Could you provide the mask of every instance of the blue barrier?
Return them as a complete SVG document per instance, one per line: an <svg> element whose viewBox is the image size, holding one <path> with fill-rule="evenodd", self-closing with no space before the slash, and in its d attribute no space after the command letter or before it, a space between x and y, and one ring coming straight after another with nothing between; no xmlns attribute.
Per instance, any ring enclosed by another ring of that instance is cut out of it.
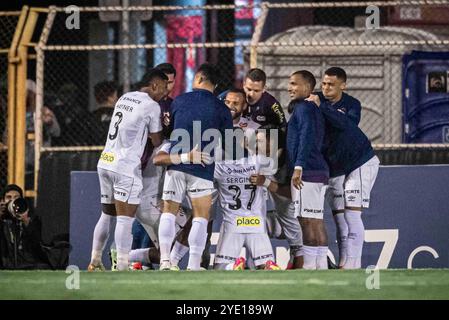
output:
<svg viewBox="0 0 449 320"><path fill-rule="evenodd" d="M371 197L371 207L362 213L366 230L362 266L377 265L381 268L449 268L449 198L447 189L449 181L449 165L432 165L430 166L389 166L381 167ZM70 234L70 241L73 248L70 255L70 264L86 269L90 258L93 231L101 210L98 176L96 172L79 172L73 171L71 175ZM324 215L329 236L329 249L336 257L338 252L335 239L335 226L328 206ZM277 262L282 266L286 266L288 258L287 243L283 240L272 240ZM215 245L218 239L218 232L221 219L219 214L214 224L211 253L215 253ZM105 266L110 266L105 252L104 258Z"/></svg>

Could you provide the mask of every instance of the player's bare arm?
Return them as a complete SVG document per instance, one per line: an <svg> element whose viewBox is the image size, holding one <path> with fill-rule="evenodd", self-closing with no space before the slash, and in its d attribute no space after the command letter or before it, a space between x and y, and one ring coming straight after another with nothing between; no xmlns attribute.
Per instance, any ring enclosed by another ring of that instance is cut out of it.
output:
<svg viewBox="0 0 449 320"><path fill-rule="evenodd" d="M177 154L170 154L166 152L162 151L158 152L155 156L153 160L153 164L159 166L166 166L174 164L179 164L182 162L189 162L195 164L200 164L204 167L207 164L211 162L211 158L209 154L199 151L198 146L196 146L189 152L181 155Z"/></svg>
<svg viewBox="0 0 449 320"><path fill-rule="evenodd" d="M162 131L154 133L149 133L149 139L150 139L153 146L155 147L159 147L162 143L163 142L163 138Z"/></svg>

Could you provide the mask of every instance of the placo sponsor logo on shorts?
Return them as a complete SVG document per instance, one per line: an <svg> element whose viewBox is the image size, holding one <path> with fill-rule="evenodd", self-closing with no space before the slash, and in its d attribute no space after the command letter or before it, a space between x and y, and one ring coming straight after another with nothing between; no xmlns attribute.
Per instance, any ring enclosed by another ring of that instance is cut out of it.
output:
<svg viewBox="0 0 449 320"><path fill-rule="evenodd" d="M256 216L249 216L247 217L237 217L236 220L236 226L239 227L260 227L262 224L261 218Z"/></svg>
<svg viewBox="0 0 449 320"><path fill-rule="evenodd" d="M111 164L114 163L115 159L115 155L113 153L107 152L102 152L100 158L101 161L107 163Z"/></svg>

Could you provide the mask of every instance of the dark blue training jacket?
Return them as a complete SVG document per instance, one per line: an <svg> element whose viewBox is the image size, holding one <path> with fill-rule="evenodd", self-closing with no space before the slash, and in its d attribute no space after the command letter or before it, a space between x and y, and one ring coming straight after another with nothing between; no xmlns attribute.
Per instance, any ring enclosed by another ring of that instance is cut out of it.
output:
<svg viewBox="0 0 449 320"><path fill-rule="evenodd" d="M342 112L335 109L327 103L321 103L320 109L326 121L326 132L324 142L323 151L326 160L329 166L330 173L330 177L334 177L342 175L347 175L368 161L375 155L371 143L367 137L362 131L352 120L352 119Z"/></svg>
<svg viewBox="0 0 449 320"><path fill-rule="evenodd" d="M334 109L339 111L347 115L351 120L351 121L357 125L359 124L361 117L361 104L359 100L343 92L342 97L339 101L333 104L328 100L324 96L322 92L317 92L320 99L321 103L326 103Z"/></svg>
<svg viewBox="0 0 449 320"><path fill-rule="evenodd" d="M209 129L217 129L221 131L223 138L225 129L233 129L233 123L231 113L224 103L218 99L210 91L199 89L194 89L194 91L180 95L172 102L171 109L171 120L173 124L173 130L179 129L183 129L187 131L190 139L189 150L182 150L184 153L190 151L194 146L193 122L197 121L201 122L201 131L199 131L198 139L201 141L201 151L206 146L213 142L213 138L209 141L203 141L202 137L204 132ZM197 164L178 164L178 165L169 165L168 170L175 170L184 172L208 180L213 181L214 169L214 164L204 166ZM180 137L176 140L172 131L172 136L170 140L172 145L171 150L181 141ZM213 151L210 156L214 156Z"/></svg>
<svg viewBox="0 0 449 320"><path fill-rule="evenodd" d="M294 110L292 115L288 122L287 129L287 151L290 170L293 170L295 166L301 166L303 170L302 176L302 180L308 182L318 182L327 183L329 172L328 166L321 151L325 132L324 119L319 109L314 103L304 100L300 100L294 104Z"/></svg>

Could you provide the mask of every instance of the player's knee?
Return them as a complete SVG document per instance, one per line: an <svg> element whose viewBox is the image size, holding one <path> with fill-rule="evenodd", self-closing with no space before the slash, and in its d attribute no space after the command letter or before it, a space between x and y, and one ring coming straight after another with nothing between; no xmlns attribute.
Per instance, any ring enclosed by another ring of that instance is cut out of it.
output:
<svg viewBox="0 0 449 320"><path fill-rule="evenodd" d="M178 212L180 204L171 200L164 200L163 205L163 212L167 212L170 213L175 214Z"/></svg>

